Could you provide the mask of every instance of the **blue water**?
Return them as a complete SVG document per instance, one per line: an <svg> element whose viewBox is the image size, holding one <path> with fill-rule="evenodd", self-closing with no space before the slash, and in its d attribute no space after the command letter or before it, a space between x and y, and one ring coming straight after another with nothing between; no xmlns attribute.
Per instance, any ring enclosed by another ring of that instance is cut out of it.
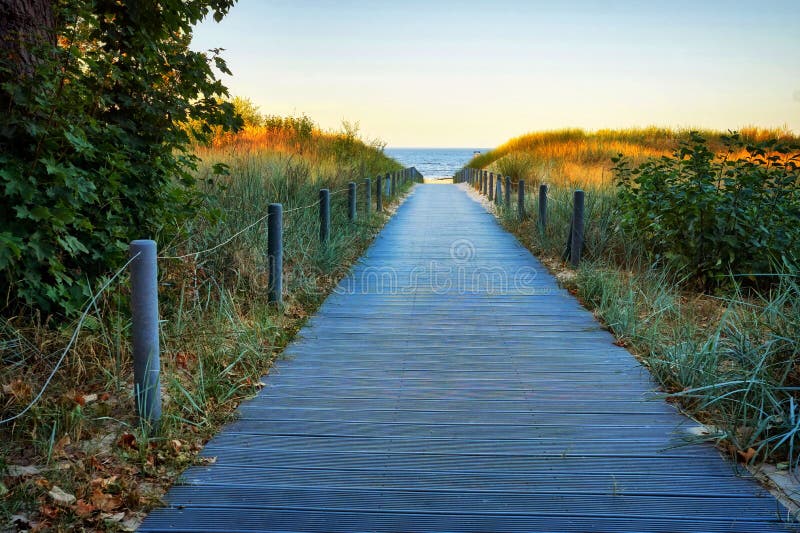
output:
<svg viewBox="0 0 800 533"><path fill-rule="evenodd" d="M485 153L489 149L481 148L386 148L385 153L407 167L415 167L426 178L433 179L450 178L472 158L475 151Z"/></svg>

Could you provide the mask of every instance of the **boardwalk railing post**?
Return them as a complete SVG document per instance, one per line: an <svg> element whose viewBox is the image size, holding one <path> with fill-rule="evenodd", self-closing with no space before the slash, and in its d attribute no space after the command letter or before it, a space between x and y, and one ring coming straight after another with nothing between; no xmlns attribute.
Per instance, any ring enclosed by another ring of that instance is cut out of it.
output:
<svg viewBox="0 0 800 533"><path fill-rule="evenodd" d="M282 283L283 251L282 204L278 203L273 203L268 205L268 233L267 237L268 259L268 303L282 304Z"/></svg>
<svg viewBox="0 0 800 533"><path fill-rule="evenodd" d="M548 188L546 184L540 184L539 190L538 207L539 215L539 219L538 223L539 227L542 231L546 228L547 222L547 194Z"/></svg>
<svg viewBox="0 0 800 533"><path fill-rule="evenodd" d="M506 175L505 180L505 205L507 209L511 207L511 177Z"/></svg>
<svg viewBox="0 0 800 533"><path fill-rule="evenodd" d="M365 212L368 219L371 209L371 200L372 196L371 195L372 191L371 186L371 178L365 178Z"/></svg>
<svg viewBox="0 0 800 533"><path fill-rule="evenodd" d="M376 181L376 210L379 212L383 211L383 194L382 196L383 188L383 177L379 175Z"/></svg>
<svg viewBox="0 0 800 533"><path fill-rule="evenodd" d="M495 191L495 195L494 199L496 204L500 205L502 201L502 191L501 193L502 185L502 176L498 175L497 177Z"/></svg>
<svg viewBox="0 0 800 533"><path fill-rule="evenodd" d="M385 185L384 196L388 199L386 200L390 199L391 195L391 174L387 173L385 177L384 184Z"/></svg>
<svg viewBox="0 0 800 533"><path fill-rule="evenodd" d="M488 198L490 202L493 200L494 190L494 173L490 171L489 175L488 188Z"/></svg>
<svg viewBox="0 0 800 533"><path fill-rule="evenodd" d="M357 210L357 186L355 182L349 182L348 187L348 206L349 218L350 222L355 222L356 218Z"/></svg>
<svg viewBox="0 0 800 533"><path fill-rule="evenodd" d="M525 216L525 182L521 178L518 182L517 190L518 194L518 216L520 220L523 220Z"/></svg>
<svg viewBox="0 0 800 533"><path fill-rule="evenodd" d="M580 263L583 246L584 226L584 191L580 190L575 190L573 196L573 212L572 223L570 260L573 267L577 267Z"/></svg>
<svg viewBox="0 0 800 533"><path fill-rule="evenodd" d="M395 196L397 189L397 177L396 173L392 173L391 178L391 189L390 196L393 197Z"/></svg>
<svg viewBox="0 0 800 533"><path fill-rule="evenodd" d="M324 246L328 243L330 236L330 193L329 189L320 189L319 194L319 205L320 227L320 241Z"/></svg>
<svg viewBox="0 0 800 533"><path fill-rule="evenodd" d="M137 413L144 428L148 433L158 430L161 414L160 361L157 262L157 250L155 240L135 240L130 243L129 251L133 260L130 265L134 387Z"/></svg>

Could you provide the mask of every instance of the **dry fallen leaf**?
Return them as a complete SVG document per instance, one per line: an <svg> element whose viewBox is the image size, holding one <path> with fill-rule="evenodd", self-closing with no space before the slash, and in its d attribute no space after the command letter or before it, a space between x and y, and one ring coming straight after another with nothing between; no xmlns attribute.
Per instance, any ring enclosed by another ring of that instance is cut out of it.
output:
<svg viewBox="0 0 800 533"><path fill-rule="evenodd" d="M127 448L131 449L136 447L136 439L134 435L126 432L121 435L117 441L117 445L122 448Z"/></svg>
<svg viewBox="0 0 800 533"><path fill-rule="evenodd" d="M55 457L61 457L65 455L65 447L71 444L70 436L66 434L58 440L53 447L52 456Z"/></svg>
<svg viewBox="0 0 800 533"><path fill-rule="evenodd" d="M4 393L13 397L19 401L27 399L32 393L32 389L30 385L19 378L8 384L4 384L2 388Z"/></svg>
<svg viewBox="0 0 800 533"><path fill-rule="evenodd" d="M58 486L54 485L48 493L55 503L62 505L70 505L76 501L75 496L71 494L66 492Z"/></svg>
<svg viewBox="0 0 800 533"><path fill-rule="evenodd" d="M12 465L7 465L7 475L13 477L22 477L36 475L42 471L38 467L31 465L27 466L21 465Z"/></svg>
<svg viewBox="0 0 800 533"><path fill-rule="evenodd" d="M95 506L90 503L86 502L82 499L78 499L73 509L76 515L82 518L86 518L92 515L97 509Z"/></svg>
<svg viewBox="0 0 800 533"><path fill-rule="evenodd" d="M121 522L125 517L125 512L120 512L118 513L103 513L100 515L102 519L107 520L114 522Z"/></svg>
<svg viewBox="0 0 800 533"><path fill-rule="evenodd" d="M751 447L746 451L737 450L738 455L740 456L744 463L749 463L756 453L755 449Z"/></svg>
<svg viewBox="0 0 800 533"><path fill-rule="evenodd" d="M121 506L121 498L115 495L108 494L99 489L94 489L91 498L91 503L98 509L102 511L109 512L114 510Z"/></svg>
<svg viewBox="0 0 800 533"><path fill-rule="evenodd" d="M172 448L174 452L178 453L181 449L183 445L181 441L177 439L174 439L170 441L170 445Z"/></svg>

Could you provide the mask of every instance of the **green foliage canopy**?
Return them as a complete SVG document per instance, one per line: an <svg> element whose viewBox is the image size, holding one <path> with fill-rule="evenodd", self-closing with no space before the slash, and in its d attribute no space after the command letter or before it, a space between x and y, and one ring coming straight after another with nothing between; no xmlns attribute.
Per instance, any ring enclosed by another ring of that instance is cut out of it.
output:
<svg viewBox="0 0 800 533"><path fill-rule="evenodd" d="M200 53L189 49L193 25L211 14L219 22L236 0L57 0L52 3L54 26L48 29L52 37L33 44L36 61L31 70L20 76L19 57L9 54L0 55L0 189L5 209L0 210L0 277L6 309L25 303L47 312L72 311L89 295L93 280L122 263L129 240L151 236L162 227L191 214L196 203L191 172L197 160L188 149L191 136L208 134L213 126L237 128L241 120L223 99L228 93L213 71L229 72L218 50ZM188 132L182 125L189 123L203 125Z"/></svg>

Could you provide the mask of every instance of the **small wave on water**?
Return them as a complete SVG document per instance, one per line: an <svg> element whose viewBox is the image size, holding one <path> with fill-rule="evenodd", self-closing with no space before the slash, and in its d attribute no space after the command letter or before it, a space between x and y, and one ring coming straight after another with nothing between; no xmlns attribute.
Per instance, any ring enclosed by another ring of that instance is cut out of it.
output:
<svg viewBox="0 0 800 533"><path fill-rule="evenodd" d="M415 167L427 179L443 179L452 178L455 172L461 169L473 156L475 152L485 153L489 149L481 148L386 148L385 153L407 167Z"/></svg>

